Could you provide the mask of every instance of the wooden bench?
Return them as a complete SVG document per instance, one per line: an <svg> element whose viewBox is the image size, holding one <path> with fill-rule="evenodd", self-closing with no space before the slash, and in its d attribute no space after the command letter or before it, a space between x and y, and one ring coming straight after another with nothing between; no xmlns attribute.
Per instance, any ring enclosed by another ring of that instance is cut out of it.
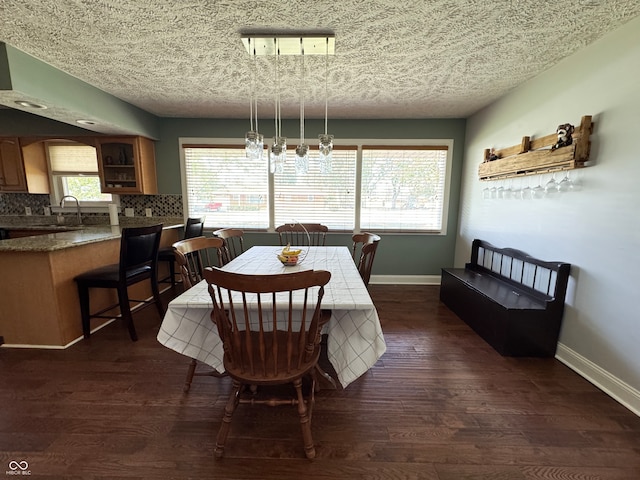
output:
<svg viewBox="0 0 640 480"><path fill-rule="evenodd" d="M511 248L497 248L484 241L476 239L472 245L471 261L463 268L442 269L440 299L499 353L506 356L525 356L546 357L555 355L564 309L565 297L571 264L556 262L547 262L531 257L522 251Z"/></svg>

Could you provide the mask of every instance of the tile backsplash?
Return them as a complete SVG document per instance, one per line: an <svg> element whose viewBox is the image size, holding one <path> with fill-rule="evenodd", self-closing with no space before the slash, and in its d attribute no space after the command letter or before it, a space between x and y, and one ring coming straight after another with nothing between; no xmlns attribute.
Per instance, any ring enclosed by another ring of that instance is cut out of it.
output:
<svg viewBox="0 0 640 480"><path fill-rule="evenodd" d="M0 193L0 215L25 215L25 207L30 207L33 215L44 215L44 207L51 204L49 195L42 194Z"/></svg>
<svg viewBox="0 0 640 480"><path fill-rule="evenodd" d="M134 208L134 216L145 216L145 212L147 208L152 208L152 216L165 217L183 217L182 195L120 195L120 203L123 212L125 208ZM49 195L45 194L7 193L0 193L0 216L25 215L25 207L30 207L33 215L44 215L44 208L51 204ZM83 213L83 216L103 216L108 217L108 213Z"/></svg>
<svg viewBox="0 0 640 480"><path fill-rule="evenodd" d="M120 201L122 209L127 208L134 208L134 216L145 216L145 212L146 208L152 208L152 216L169 217L183 217L183 212L182 195L120 195Z"/></svg>

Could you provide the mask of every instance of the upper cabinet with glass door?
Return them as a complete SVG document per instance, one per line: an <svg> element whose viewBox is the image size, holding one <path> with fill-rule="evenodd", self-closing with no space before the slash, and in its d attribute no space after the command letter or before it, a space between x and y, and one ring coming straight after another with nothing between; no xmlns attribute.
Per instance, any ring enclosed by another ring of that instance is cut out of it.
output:
<svg viewBox="0 0 640 480"><path fill-rule="evenodd" d="M144 137L96 137L96 144L102 192L106 193L127 194L157 194L157 182L155 160L154 145L153 141Z"/></svg>

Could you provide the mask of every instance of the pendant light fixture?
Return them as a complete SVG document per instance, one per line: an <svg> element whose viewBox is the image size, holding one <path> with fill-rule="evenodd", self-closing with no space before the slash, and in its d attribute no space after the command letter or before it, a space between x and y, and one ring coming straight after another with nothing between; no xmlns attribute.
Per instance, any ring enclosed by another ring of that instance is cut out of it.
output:
<svg viewBox="0 0 640 480"><path fill-rule="evenodd" d="M329 38L326 39L325 60L325 124L324 134L318 135L319 143L319 164L321 173L326 174L331 173L332 169L332 160L333 142L334 136L328 134L328 130L327 126L328 122L328 67L329 45Z"/></svg>
<svg viewBox="0 0 640 480"><path fill-rule="evenodd" d="M250 159L261 159L263 154L264 144L264 136L258 132L257 94L257 72L255 42L252 45L250 40L250 49L252 53L253 62L252 67L251 92L250 95L250 131L246 132L245 137L245 145L246 157ZM254 113L255 115L255 129L254 126Z"/></svg>
<svg viewBox="0 0 640 480"><path fill-rule="evenodd" d="M300 94L300 143L296 149L295 154L295 169L297 175L304 175L308 173L309 169L309 155L308 157L309 146L305 144L304 131L304 104L305 82L305 60L303 38L300 39L301 47L301 71Z"/></svg>
<svg viewBox="0 0 640 480"><path fill-rule="evenodd" d="M335 54L335 37L333 33L320 34L315 33L291 33L266 36L262 33L251 34L247 33L242 35L242 40L248 53L254 57L254 63L256 55L265 56L275 56L274 60L275 132L272 145L269 150L269 163L271 173L283 173L287 155L287 138L282 136L281 121L280 82L279 59L280 55L300 55L302 59L302 64L300 94L300 143L296 149L296 174L303 174L309 172L309 147L305 142L304 131L305 56L310 55L325 55L325 133L319 135L319 149L320 171L325 174L331 172L331 164L334 136L327 133L328 95L328 56ZM246 139L251 151L261 138L257 131L257 95L252 88L251 118L255 117L255 130L253 120L251 124L251 131L247 133Z"/></svg>
<svg viewBox="0 0 640 480"><path fill-rule="evenodd" d="M275 80L275 134L270 152L270 169L272 173L283 173L286 160L286 152L287 148L286 137L281 137L281 114L280 91L279 62L279 58L280 54L278 38L274 38L275 66L275 70L274 74Z"/></svg>

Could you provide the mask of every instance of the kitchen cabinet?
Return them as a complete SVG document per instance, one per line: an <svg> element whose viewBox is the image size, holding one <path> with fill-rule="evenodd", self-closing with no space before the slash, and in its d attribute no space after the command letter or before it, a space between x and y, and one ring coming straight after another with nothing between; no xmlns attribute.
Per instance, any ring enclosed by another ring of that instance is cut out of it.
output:
<svg viewBox="0 0 640 480"><path fill-rule="evenodd" d="M27 192L34 194L50 194L49 172L47 155L44 142L26 144L25 139L20 138L24 169L26 178Z"/></svg>
<svg viewBox="0 0 640 480"><path fill-rule="evenodd" d="M15 137L0 138L0 192L27 192L27 187L26 178L19 139Z"/></svg>
<svg viewBox="0 0 640 480"><path fill-rule="evenodd" d="M96 142L99 170L102 193L127 194L157 194L157 183L154 144L152 140L144 137L97 137Z"/></svg>
<svg viewBox="0 0 640 480"><path fill-rule="evenodd" d="M38 194L46 194L50 193L46 154L43 144L31 144L15 137L0 138L0 192L22 192Z"/></svg>

